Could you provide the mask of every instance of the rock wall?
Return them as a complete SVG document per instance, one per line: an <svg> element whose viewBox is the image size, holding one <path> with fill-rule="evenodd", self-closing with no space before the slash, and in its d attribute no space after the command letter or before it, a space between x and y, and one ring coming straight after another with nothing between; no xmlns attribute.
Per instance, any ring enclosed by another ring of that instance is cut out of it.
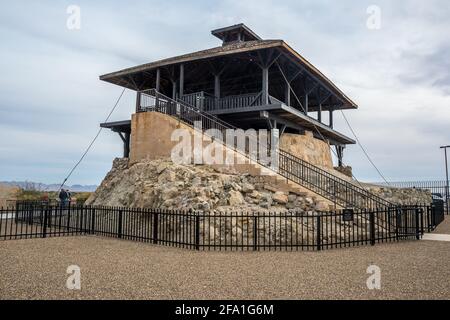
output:
<svg viewBox="0 0 450 320"><path fill-rule="evenodd" d="M228 210L261 212L265 210L278 211L293 209L308 211L313 210L323 210L323 203L312 197L298 193L279 191L279 186L267 183L267 177L240 173L230 168L224 174L219 168L203 165L184 165L174 164L167 159L146 160L128 166L128 159L115 159L112 168L96 191L91 196L85 204L97 205L176 209L189 209L209 211L214 210L224 211Z"/></svg>
<svg viewBox="0 0 450 320"><path fill-rule="evenodd" d="M332 169L333 167L332 159L329 144L321 140L314 138L312 132L306 130L304 135L298 134L285 133L281 135L280 142L280 148L314 165L330 168Z"/></svg>
<svg viewBox="0 0 450 320"><path fill-rule="evenodd" d="M404 205L426 204L430 204L432 202L431 191L427 190L412 188L400 188L380 186L370 184L366 184L363 186L371 192L386 200L395 204Z"/></svg>

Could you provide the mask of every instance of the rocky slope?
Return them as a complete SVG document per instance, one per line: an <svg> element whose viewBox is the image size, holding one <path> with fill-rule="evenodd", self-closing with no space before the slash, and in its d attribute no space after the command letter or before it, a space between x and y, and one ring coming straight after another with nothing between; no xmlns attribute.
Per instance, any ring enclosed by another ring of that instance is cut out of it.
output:
<svg viewBox="0 0 450 320"><path fill-rule="evenodd" d="M315 210L324 210L323 205L313 197L309 197L305 194L277 191L277 187L267 183L264 177L239 174L232 169L222 170L213 168L209 166L183 165L174 164L168 160L153 160L140 162L128 167L128 159L114 159L112 168L96 191L85 204L113 206L123 206L172 209L191 209L208 211L213 210L225 211L230 210L243 211L280 211L290 209L310 211Z"/></svg>
<svg viewBox="0 0 450 320"><path fill-rule="evenodd" d="M364 184L364 187L371 192L388 201L395 204L402 205L428 204L432 203L431 191L427 190L412 188L405 188L383 187L379 186L370 184Z"/></svg>

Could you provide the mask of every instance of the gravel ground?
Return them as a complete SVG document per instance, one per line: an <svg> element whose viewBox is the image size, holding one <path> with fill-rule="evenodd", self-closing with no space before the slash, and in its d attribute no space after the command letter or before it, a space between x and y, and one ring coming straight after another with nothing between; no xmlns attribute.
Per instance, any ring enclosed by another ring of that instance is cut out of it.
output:
<svg viewBox="0 0 450 320"><path fill-rule="evenodd" d="M445 218L445 220L439 224L433 233L442 234L450 234L450 215L446 215Z"/></svg>
<svg viewBox="0 0 450 320"><path fill-rule="evenodd" d="M345 249L339 249L316 252L199 252L122 240L86 236L81 237L75 236L39 239L0 241L0 299L7 299L383 299L450 299L450 242L426 241L415 241ZM371 263L381 267L382 290L368 290L366 286L366 269ZM81 267L81 291L66 289L66 268L73 263Z"/></svg>

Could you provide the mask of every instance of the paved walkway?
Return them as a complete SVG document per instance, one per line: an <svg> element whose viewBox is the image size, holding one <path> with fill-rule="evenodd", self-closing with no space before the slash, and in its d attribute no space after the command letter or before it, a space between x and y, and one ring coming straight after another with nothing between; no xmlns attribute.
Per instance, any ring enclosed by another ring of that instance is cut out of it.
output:
<svg viewBox="0 0 450 320"><path fill-rule="evenodd" d="M97 237L74 237L0 241L0 299L7 299L450 299L450 242L432 241L412 241L316 252L199 252L122 240ZM81 269L81 290L67 290L66 285L68 275L66 271L69 265L78 265ZM369 276L366 272L369 265L377 265L381 271L381 290L368 290L366 283Z"/></svg>
<svg viewBox="0 0 450 320"><path fill-rule="evenodd" d="M430 234L424 234L422 238L422 240L443 241L449 241L450 243L450 234L438 234L432 233Z"/></svg>
<svg viewBox="0 0 450 320"><path fill-rule="evenodd" d="M433 233L440 234L450 234L450 215L445 215L445 218L443 222L441 222L433 232Z"/></svg>
<svg viewBox="0 0 450 320"><path fill-rule="evenodd" d="M439 224L437 228L431 233L425 233L422 238L422 240L437 241L445 241L450 242L450 216L446 214L444 221Z"/></svg>

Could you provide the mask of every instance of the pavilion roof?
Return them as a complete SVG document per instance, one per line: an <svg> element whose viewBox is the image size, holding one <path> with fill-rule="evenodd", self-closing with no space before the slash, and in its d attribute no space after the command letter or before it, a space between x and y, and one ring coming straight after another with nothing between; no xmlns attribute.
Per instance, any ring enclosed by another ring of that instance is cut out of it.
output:
<svg viewBox="0 0 450 320"><path fill-rule="evenodd" d="M255 40L249 41L235 42L212 48L181 55L152 62L143 64L133 67L106 74L100 76L100 80L105 81L130 88L135 89L125 78L137 74L150 71L159 68L193 61L197 61L209 59L241 53L255 51L272 48L277 48L292 60L306 69L317 79L342 100L343 104L342 108L357 108L357 105L348 97L328 78L295 50L282 40Z"/></svg>

